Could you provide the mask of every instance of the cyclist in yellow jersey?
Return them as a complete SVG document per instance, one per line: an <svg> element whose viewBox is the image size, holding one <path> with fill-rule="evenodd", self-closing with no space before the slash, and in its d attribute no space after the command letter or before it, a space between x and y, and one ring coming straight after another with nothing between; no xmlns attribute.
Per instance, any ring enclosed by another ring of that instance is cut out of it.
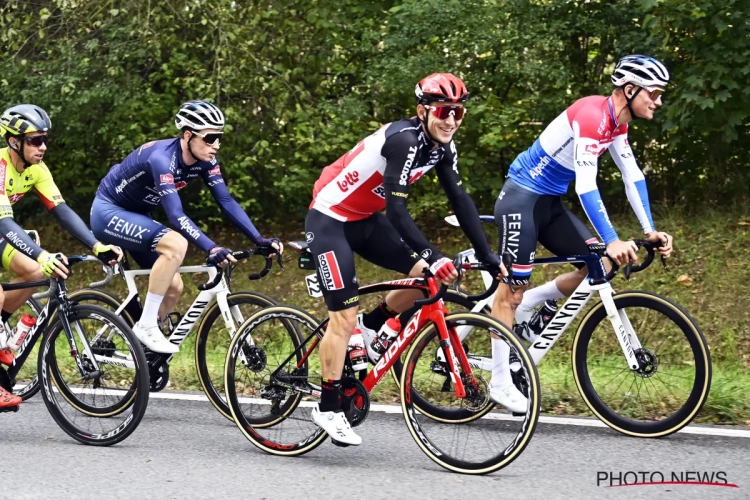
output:
<svg viewBox="0 0 750 500"><path fill-rule="evenodd" d="M65 202L51 175L50 171L42 160L49 141L48 133L51 128L51 122L46 112L37 106L25 104L12 107L4 111L0 117L0 133L8 147L0 149L0 253L2 257L2 267L18 276L13 282L40 280L52 276L67 278L66 258L62 255L55 256L41 248L38 241L34 239L14 221L12 206L33 189L49 211L55 216L62 227L89 248L102 260L113 264L122 257L122 251L117 247L103 244L96 239L82 220ZM14 359L13 351L5 345L12 332L5 331L8 319L34 293L34 289L12 291L5 294L0 290L1 319L0 324L0 362L10 366ZM21 398L9 394L0 387L0 407L17 405Z"/></svg>

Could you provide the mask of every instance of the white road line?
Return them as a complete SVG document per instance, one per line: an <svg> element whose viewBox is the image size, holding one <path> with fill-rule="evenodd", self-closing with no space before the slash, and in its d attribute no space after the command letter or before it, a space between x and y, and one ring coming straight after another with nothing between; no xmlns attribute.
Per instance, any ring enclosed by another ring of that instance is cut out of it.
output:
<svg viewBox="0 0 750 500"><path fill-rule="evenodd" d="M680 433L699 435L705 435L750 438L750 430L689 425L681 430ZM541 416L538 422L546 424L576 426L588 427L607 428L605 424L598 420L586 418ZM154 399L200 401L209 401L204 394L189 394L165 392L151 393L150 397ZM370 411L394 414L401 413L401 407L397 405L371 404ZM482 417L499 420L512 420L518 418L507 414L497 413L492 413ZM303 406L312 406L314 402L303 402Z"/></svg>

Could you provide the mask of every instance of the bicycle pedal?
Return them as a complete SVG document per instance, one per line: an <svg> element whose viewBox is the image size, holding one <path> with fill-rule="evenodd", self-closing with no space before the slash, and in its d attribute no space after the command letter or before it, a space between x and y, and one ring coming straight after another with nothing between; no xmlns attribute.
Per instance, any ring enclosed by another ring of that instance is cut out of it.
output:
<svg viewBox="0 0 750 500"><path fill-rule="evenodd" d="M18 412L20 408L20 405L15 405L17 406L0 408L0 413L11 412Z"/></svg>
<svg viewBox="0 0 750 500"><path fill-rule="evenodd" d="M332 444L333 444L339 447L346 448L344 447L349 447L350 445L336 440L332 438L331 439Z"/></svg>

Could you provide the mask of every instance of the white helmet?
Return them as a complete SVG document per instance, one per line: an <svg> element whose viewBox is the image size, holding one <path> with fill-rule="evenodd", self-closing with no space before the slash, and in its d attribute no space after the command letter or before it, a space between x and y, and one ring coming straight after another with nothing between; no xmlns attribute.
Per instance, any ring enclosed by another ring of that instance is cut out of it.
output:
<svg viewBox="0 0 750 500"><path fill-rule="evenodd" d="M667 85L670 77L668 71L664 65L654 58L644 55L636 54L622 57L618 62L616 67L611 76L611 81L616 87L620 87L628 83L643 87L649 87L656 86L663 87Z"/></svg>
<svg viewBox="0 0 750 500"><path fill-rule="evenodd" d="M220 109L209 101L193 100L182 104L176 116L175 124L178 129L188 128L192 130L217 129L221 129L225 126L224 116Z"/></svg>

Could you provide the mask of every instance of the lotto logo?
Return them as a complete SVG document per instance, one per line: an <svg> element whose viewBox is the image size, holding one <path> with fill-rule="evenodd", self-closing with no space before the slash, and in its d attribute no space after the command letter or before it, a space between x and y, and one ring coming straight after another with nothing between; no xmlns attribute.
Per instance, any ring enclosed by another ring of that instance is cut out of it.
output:
<svg viewBox="0 0 750 500"><path fill-rule="evenodd" d="M216 167L208 171L209 175L219 175L220 173L220 167L218 164Z"/></svg>
<svg viewBox="0 0 750 500"><path fill-rule="evenodd" d="M163 174L161 175L160 176L160 182L163 184L174 184L174 179L172 174Z"/></svg>
<svg viewBox="0 0 750 500"><path fill-rule="evenodd" d="M337 260L334 251L330 251L318 256L320 274L323 280L323 286L328 290L336 290L345 288L343 282Z"/></svg>

